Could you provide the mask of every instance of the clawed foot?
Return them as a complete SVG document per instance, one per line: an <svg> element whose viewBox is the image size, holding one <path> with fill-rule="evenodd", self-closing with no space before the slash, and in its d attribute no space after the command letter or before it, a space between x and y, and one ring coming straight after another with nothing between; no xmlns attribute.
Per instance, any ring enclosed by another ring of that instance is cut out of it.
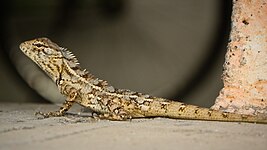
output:
<svg viewBox="0 0 267 150"><path fill-rule="evenodd" d="M45 113L38 111L40 112L36 112L35 115L40 115L44 117L44 118L55 117L60 117L64 115L64 114L58 111Z"/></svg>

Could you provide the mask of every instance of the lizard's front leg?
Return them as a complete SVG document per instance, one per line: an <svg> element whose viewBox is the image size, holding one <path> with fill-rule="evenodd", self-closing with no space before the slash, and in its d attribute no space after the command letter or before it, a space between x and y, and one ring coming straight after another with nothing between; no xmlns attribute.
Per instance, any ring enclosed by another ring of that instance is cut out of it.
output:
<svg viewBox="0 0 267 150"><path fill-rule="evenodd" d="M52 117L59 117L64 115L65 113L66 112L71 108L75 101L74 101L77 95L78 94L74 91L72 91L68 96L64 103L63 104L58 111L49 112L47 113L40 112L40 111L35 113L35 115L41 115L45 118Z"/></svg>

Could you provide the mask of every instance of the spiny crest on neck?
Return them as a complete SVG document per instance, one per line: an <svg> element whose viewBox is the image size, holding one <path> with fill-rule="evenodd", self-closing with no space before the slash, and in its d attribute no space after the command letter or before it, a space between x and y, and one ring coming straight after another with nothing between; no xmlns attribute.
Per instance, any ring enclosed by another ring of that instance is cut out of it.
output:
<svg viewBox="0 0 267 150"><path fill-rule="evenodd" d="M79 64L78 59L76 57L73 53L65 48L61 47L60 47L63 57L69 61L70 61L77 64L78 66Z"/></svg>
<svg viewBox="0 0 267 150"><path fill-rule="evenodd" d="M96 78L90 73L85 69L83 69L80 67L80 63L79 63L77 58L72 52L65 48L60 47L62 54L65 59L68 66L76 73L81 77L86 79L87 80L91 80L89 81L94 83L92 84L98 85L103 87L108 85L107 81L98 79L99 78Z"/></svg>
<svg viewBox="0 0 267 150"><path fill-rule="evenodd" d="M65 48L61 47L60 47L62 54L65 60L65 61L69 67L81 77L82 77L86 79L93 78L95 77L86 70L87 69L83 69L80 67L80 63L79 63L77 58L72 52Z"/></svg>

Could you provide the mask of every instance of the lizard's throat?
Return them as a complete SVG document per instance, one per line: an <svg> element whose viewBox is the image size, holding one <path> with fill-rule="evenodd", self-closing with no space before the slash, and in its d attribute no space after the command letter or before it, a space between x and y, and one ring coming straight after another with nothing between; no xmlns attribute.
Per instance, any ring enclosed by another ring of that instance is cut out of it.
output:
<svg viewBox="0 0 267 150"><path fill-rule="evenodd" d="M41 66L39 67L42 68L49 78L51 78L54 83L56 83L60 80L61 80L62 77L60 76L62 76L60 70L61 69L57 70L53 69L48 67L44 68Z"/></svg>

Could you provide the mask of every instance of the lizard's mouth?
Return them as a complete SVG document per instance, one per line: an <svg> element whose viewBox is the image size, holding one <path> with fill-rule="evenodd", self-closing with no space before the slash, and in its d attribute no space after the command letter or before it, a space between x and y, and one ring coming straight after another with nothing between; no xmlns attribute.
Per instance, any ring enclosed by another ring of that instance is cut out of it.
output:
<svg viewBox="0 0 267 150"><path fill-rule="evenodd" d="M30 52L27 47L27 42L24 42L20 44L19 47L22 52L28 57L30 57L31 53L30 55Z"/></svg>
<svg viewBox="0 0 267 150"><path fill-rule="evenodd" d="M26 41L22 43L19 45L20 50L28 57L31 58L31 56L32 56L34 52L32 51L30 45L32 44L28 42L30 41Z"/></svg>
<svg viewBox="0 0 267 150"><path fill-rule="evenodd" d="M25 46L25 42L24 42L20 44L19 47L21 51L25 52L26 50Z"/></svg>
<svg viewBox="0 0 267 150"><path fill-rule="evenodd" d="M28 49L30 49L29 45L31 45L26 41L22 43L19 45L20 50L26 55L29 57L30 55L30 50Z"/></svg>

